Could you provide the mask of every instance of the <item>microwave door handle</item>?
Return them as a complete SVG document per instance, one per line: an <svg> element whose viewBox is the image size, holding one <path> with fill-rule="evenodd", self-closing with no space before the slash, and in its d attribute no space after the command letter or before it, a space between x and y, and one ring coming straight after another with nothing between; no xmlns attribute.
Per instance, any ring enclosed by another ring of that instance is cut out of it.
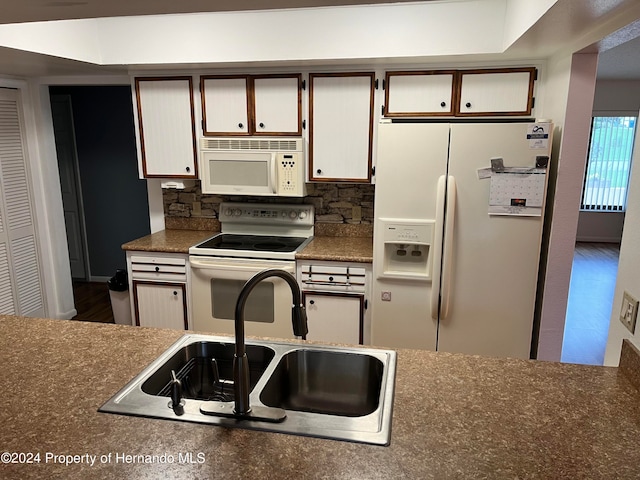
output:
<svg viewBox="0 0 640 480"><path fill-rule="evenodd" d="M275 194L277 193L277 187L278 183L277 174L278 174L276 154L272 152L270 162L271 173L269 176L269 187L272 193Z"/></svg>

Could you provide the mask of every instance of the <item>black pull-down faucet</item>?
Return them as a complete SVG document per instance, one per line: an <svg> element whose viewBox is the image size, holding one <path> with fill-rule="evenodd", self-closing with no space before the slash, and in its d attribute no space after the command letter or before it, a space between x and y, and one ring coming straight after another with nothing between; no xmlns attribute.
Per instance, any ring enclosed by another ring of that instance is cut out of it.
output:
<svg viewBox="0 0 640 480"><path fill-rule="evenodd" d="M249 402L250 384L250 374L248 358L246 352L244 328L244 310L247 299L254 287L263 280L270 277L278 277L286 281L292 292L293 301L292 310L292 328L295 336L305 339L308 332L307 318L300 289L294 276L282 269L269 269L257 273L245 283L238 297L235 310L235 351L233 363L234 387L234 407L233 412L229 412L221 405L201 405L201 412L205 414L227 416L264 421L279 422L285 419L286 413L283 409L268 407L251 407Z"/></svg>

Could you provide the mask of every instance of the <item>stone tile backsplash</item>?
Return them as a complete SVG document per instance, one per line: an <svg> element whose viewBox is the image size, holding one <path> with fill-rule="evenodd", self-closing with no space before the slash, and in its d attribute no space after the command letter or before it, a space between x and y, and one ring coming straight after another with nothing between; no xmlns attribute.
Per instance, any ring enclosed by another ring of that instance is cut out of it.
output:
<svg viewBox="0 0 640 480"><path fill-rule="evenodd" d="M316 223L357 224L373 224L374 212L374 185L366 184L347 184L313 183L307 184L307 196L300 198L235 196L202 194L199 181L194 186L183 190L173 189L163 189L163 197L165 217L195 218L218 218L220 203L231 201L237 202L288 203L312 204L315 208Z"/></svg>

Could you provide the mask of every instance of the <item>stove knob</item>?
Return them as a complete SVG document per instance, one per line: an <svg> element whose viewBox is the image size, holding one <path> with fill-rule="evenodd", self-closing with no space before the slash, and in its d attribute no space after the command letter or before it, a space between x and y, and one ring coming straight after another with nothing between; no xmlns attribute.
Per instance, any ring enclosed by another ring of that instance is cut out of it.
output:
<svg viewBox="0 0 640 480"><path fill-rule="evenodd" d="M232 211L231 209L226 209L224 213L227 216L231 216L233 212Z"/></svg>
<svg viewBox="0 0 640 480"><path fill-rule="evenodd" d="M233 215L237 217L239 217L241 214L242 213L240 209L234 209L233 211Z"/></svg>
<svg viewBox="0 0 640 480"><path fill-rule="evenodd" d="M297 216L301 219L305 219L307 216L307 212L305 211L300 211L299 215Z"/></svg>
<svg viewBox="0 0 640 480"><path fill-rule="evenodd" d="M289 216L292 220L297 218L298 215L297 212L292 210L292 211L289 212Z"/></svg>
<svg viewBox="0 0 640 480"><path fill-rule="evenodd" d="M282 218L286 218L287 217L287 213L283 211L282 214Z"/></svg>

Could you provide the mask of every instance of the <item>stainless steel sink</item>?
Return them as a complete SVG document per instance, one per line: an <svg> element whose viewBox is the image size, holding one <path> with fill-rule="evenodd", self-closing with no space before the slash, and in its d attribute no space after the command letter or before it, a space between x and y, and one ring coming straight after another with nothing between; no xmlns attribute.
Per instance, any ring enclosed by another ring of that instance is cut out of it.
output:
<svg viewBox="0 0 640 480"><path fill-rule="evenodd" d="M309 349L291 351L282 357L260 394L260 399L266 406L283 408L289 410L353 417L359 417L371 414L378 408L381 384L384 372L384 364L378 359L366 354Z"/></svg>
<svg viewBox="0 0 640 480"><path fill-rule="evenodd" d="M156 395L170 397L171 393L170 382L172 378L171 371L175 372L177 377L182 383L184 399L207 400L216 400L233 401L233 390L231 381L233 377L233 371L234 343L229 343L206 341L197 341L182 347L147 379L141 386L142 391L150 395ZM272 349L261 345L251 345L246 347L250 368L250 387L254 388L276 353Z"/></svg>
<svg viewBox="0 0 640 480"><path fill-rule="evenodd" d="M286 410L286 419L278 423L215 416L203 414L211 405L233 409L233 393L231 364L234 352L234 344L231 338L189 334L181 338L103 405L98 411L121 414L219 425L229 427L261 430L383 445L390 444L392 411L395 382L396 351L351 347L338 347L287 342L246 341L251 371L250 400L251 407L276 407ZM170 386L173 371L183 384L183 415L177 415L171 407Z"/></svg>

